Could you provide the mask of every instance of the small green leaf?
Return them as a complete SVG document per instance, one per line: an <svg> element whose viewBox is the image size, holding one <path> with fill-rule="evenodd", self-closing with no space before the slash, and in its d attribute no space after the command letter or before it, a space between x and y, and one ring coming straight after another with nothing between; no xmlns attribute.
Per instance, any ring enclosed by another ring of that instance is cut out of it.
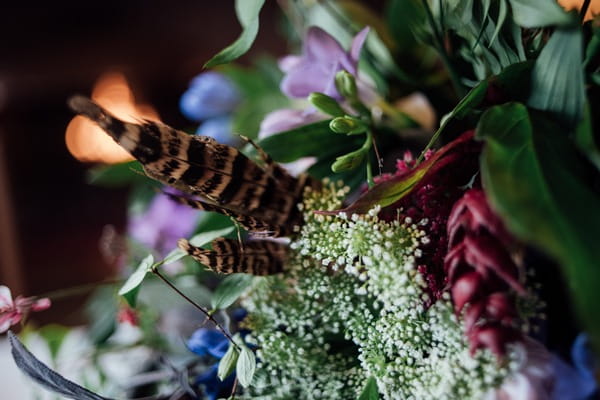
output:
<svg viewBox="0 0 600 400"><path fill-rule="evenodd" d="M332 164L331 168L333 172L337 173L345 171L349 171L357 168L364 162L367 152L366 148L361 148L355 151L336 158L336 161Z"/></svg>
<svg viewBox="0 0 600 400"><path fill-rule="evenodd" d="M211 301L211 307L216 310L225 309L235 302L248 287L252 284L254 277L248 274L236 273L225 277L215 291Z"/></svg>
<svg viewBox="0 0 600 400"><path fill-rule="evenodd" d="M551 26L563 26L573 24L575 18L568 13L560 6L556 0L510 0L513 17L516 23L522 27L527 28L533 28Z"/></svg>
<svg viewBox="0 0 600 400"><path fill-rule="evenodd" d="M195 235L189 239L189 243L197 247L203 246L213 241L214 239L225 236L231 233L235 230L235 227L231 226L225 228L206 232L199 233Z"/></svg>
<svg viewBox="0 0 600 400"><path fill-rule="evenodd" d="M374 377L371 376L367 381L363 390L358 398L358 400L379 400L379 394L378 390L377 383Z"/></svg>
<svg viewBox="0 0 600 400"><path fill-rule="evenodd" d="M237 40L214 56L204 65L206 69L221 64L226 64L236 59L244 54L249 50L257 35L259 27L259 14L261 9L264 4L265 0L236 0L236 11L237 17L243 29L241 34Z"/></svg>
<svg viewBox="0 0 600 400"><path fill-rule="evenodd" d="M220 360L217 372L217 375L220 380L223 381L235 370L238 360L239 354L237 347L230 343L227 351L221 360Z"/></svg>
<svg viewBox="0 0 600 400"><path fill-rule="evenodd" d="M527 103L531 107L537 109L554 113L558 119L572 129L581 120L585 99L585 92L582 63L583 49L581 28L557 29L543 48L533 68L531 94Z"/></svg>
<svg viewBox="0 0 600 400"><path fill-rule="evenodd" d="M135 307L137 294L140 286L147 274L151 269L154 262L153 256L151 254L142 260L140 264L134 273L132 273L125 283L121 288L118 293L119 295L123 296L131 307Z"/></svg>
<svg viewBox="0 0 600 400"><path fill-rule="evenodd" d="M585 167L581 164L574 144L560 128L541 113L529 112L523 104L510 103L491 108L483 115L477 127L477 136L486 141L481 157L481 174L484 188L494 209L498 212L511 232L520 239L538 247L557 260L560 264L580 315L591 335L595 346L600 349L600 320L597 316L600 302L600 270L597 263L600 258L600 247L597 240L600 236L600 202L600 197L590 188Z"/></svg>
<svg viewBox="0 0 600 400"><path fill-rule="evenodd" d="M252 381L256 368L256 358L254 353L244 344L241 348L241 352L237 361L237 368L236 366L237 377L241 385L245 387L249 387Z"/></svg>

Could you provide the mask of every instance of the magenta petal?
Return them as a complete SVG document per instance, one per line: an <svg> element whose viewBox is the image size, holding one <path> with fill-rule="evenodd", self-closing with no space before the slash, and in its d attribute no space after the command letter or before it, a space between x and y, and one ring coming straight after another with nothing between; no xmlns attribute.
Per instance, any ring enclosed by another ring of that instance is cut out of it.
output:
<svg viewBox="0 0 600 400"><path fill-rule="evenodd" d="M344 50L337 40L321 28L312 26L308 30L304 43L304 53L310 61L316 60L320 63L329 61L334 62L345 56Z"/></svg>
<svg viewBox="0 0 600 400"><path fill-rule="evenodd" d="M354 38L352 42L350 53L350 57L355 65L358 63L361 51L363 46L370 31L370 27L367 26L360 31Z"/></svg>

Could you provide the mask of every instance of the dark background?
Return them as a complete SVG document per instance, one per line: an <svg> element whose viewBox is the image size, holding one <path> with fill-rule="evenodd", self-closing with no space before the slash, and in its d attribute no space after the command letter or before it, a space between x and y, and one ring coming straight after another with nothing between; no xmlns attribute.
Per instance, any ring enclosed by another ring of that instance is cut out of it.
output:
<svg viewBox="0 0 600 400"><path fill-rule="evenodd" d="M180 0L176 2L158 1L126 1L106 0L101 2L69 1L45 2L39 5L28 2L0 6L0 283L10 287L14 294L35 295L58 289L101 280L111 275L113 267L100 256L99 240L103 226L110 223L123 230L125 221L127 190L96 187L86 183L85 174L89 167L73 158L67 151L64 140L65 128L73 116L66 106L66 99L75 92L89 95L97 78L106 71L124 72L138 100L155 107L165 123L181 128L186 122L178 109L178 100L192 78L202 71L203 63L236 38L241 30L235 16L233 1ZM247 62L255 55L269 53L277 56L285 53L286 45L280 32L280 14L276 0L268 0L261 14L261 28L253 50L240 61ZM34 315L41 322L77 323L82 297L57 302L48 312Z"/></svg>

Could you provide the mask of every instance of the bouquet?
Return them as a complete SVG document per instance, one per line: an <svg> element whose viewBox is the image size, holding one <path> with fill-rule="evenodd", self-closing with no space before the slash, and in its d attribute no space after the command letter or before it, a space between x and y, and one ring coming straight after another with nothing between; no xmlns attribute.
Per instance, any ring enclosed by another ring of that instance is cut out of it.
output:
<svg viewBox="0 0 600 400"><path fill-rule="evenodd" d="M280 1L292 52L278 61L264 56L248 67L231 64L250 48L259 29L263 0L236 0L236 12L243 29L239 39L213 57L181 96L180 110L198 130L184 131L151 120L125 122L94 100L78 95L69 100L70 109L96 123L136 160L123 164L98 167L92 171L97 181L117 180L134 188L128 232L105 231L103 244L123 272L111 284L99 285L87 307L91 325L82 329L55 328L25 329L20 338L9 332L15 362L26 375L47 389L72 399L142 398L173 399L589 399L598 394L600 323L596 307L600 304L600 158L596 108L600 78L600 31L597 19L585 18L590 2L583 0L579 10L568 11L552 0L419 1L389 0L381 15L357 1ZM2 331L51 305L46 297L12 299L8 287L1 287ZM56 355L75 347L78 368L64 373ZM25 348L51 344L54 355L43 362Z"/></svg>

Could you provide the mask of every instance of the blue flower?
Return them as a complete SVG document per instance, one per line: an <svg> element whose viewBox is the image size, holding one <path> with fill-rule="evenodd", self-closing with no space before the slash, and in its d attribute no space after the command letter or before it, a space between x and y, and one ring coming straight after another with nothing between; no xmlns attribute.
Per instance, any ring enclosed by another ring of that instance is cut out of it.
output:
<svg viewBox="0 0 600 400"><path fill-rule="evenodd" d="M232 133L232 124L230 116L221 116L208 119L199 126L196 132L197 135L200 135L212 137L220 143L235 146L240 143L240 137Z"/></svg>
<svg viewBox="0 0 600 400"><path fill-rule="evenodd" d="M204 356L208 354L220 360L225 354L229 346L229 342L225 336L219 331L211 329L201 328L194 332L187 342L187 346L189 350L201 356Z"/></svg>
<svg viewBox="0 0 600 400"><path fill-rule="evenodd" d="M552 399L561 400L583 400L592 398L592 395L598 391L598 384L594 377L598 367L591 349L588 336L583 332L575 339L571 352L572 360L575 368L564 362L558 357L553 357L552 364L555 376L556 377Z"/></svg>
<svg viewBox="0 0 600 400"><path fill-rule="evenodd" d="M231 81L223 75L216 72L206 72L197 76L192 80L188 89L182 96L180 100L180 107L181 111L188 119L198 122L213 117L225 115L233 111L240 101L240 96L238 90Z"/></svg>
<svg viewBox="0 0 600 400"><path fill-rule="evenodd" d="M204 385L204 393L209 400L215 400L221 397L228 397L231 393L235 379L235 373L230 374L223 382L217 377L218 369L218 363L216 363L203 373L196 378L196 385Z"/></svg>

